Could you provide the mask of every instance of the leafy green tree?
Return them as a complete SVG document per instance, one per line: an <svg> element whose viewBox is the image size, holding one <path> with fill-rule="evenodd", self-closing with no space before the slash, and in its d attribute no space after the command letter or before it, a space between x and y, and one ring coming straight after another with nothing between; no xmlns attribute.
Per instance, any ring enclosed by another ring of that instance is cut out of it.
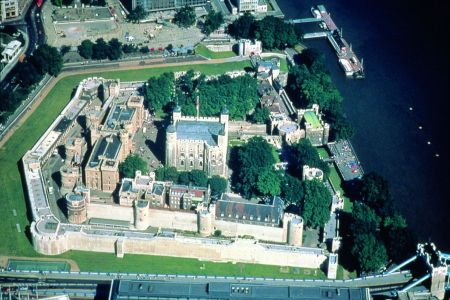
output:
<svg viewBox="0 0 450 300"><path fill-rule="evenodd" d="M302 174L302 170L304 165L308 165L310 167L318 168L322 170L327 176L330 171L327 163L321 160L316 148L313 147L308 139L302 139L297 143L292 145L290 148L291 163L293 171L299 178Z"/></svg>
<svg viewBox="0 0 450 300"><path fill-rule="evenodd" d="M296 30L292 24L285 23L282 19L272 16L267 16L261 20L256 22L254 31L254 35L256 39L261 40L262 44L265 49L283 49L287 47L291 47L298 43L299 39Z"/></svg>
<svg viewBox="0 0 450 300"><path fill-rule="evenodd" d="M250 118L252 122L262 124L266 123L269 121L270 113L267 107L262 107L264 108L258 107L257 107L254 112L251 116L251 118Z"/></svg>
<svg viewBox="0 0 450 300"><path fill-rule="evenodd" d="M220 176L215 175L210 178L208 182L209 185L211 190L211 196L221 197L219 196L226 191L227 185L227 180L224 178Z"/></svg>
<svg viewBox="0 0 450 300"><path fill-rule="evenodd" d="M297 178L288 174L285 174L281 183L281 194L287 205L292 204L296 205L301 210L303 202L304 192L303 187L303 183Z"/></svg>
<svg viewBox="0 0 450 300"><path fill-rule="evenodd" d="M18 70L17 74L19 83L21 87L26 88L27 88L33 85L41 80L43 76L39 74L34 65L28 62L24 62L18 66Z"/></svg>
<svg viewBox="0 0 450 300"><path fill-rule="evenodd" d="M396 224L395 220L387 226L383 228L382 233L383 239L385 243L388 255L394 262L399 263L403 261L414 254L416 249L417 241L415 236L413 232L406 226L406 222L403 224L404 218L401 224Z"/></svg>
<svg viewBox="0 0 450 300"><path fill-rule="evenodd" d="M60 48L60 52L62 56L63 56L70 51L71 47L71 46L66 45L62 45Z"/></svg>
<svg viewBox="0 0 450 300"><path fill-rule="evenodd" d="M178 177L179 176L178 172L175 167L159 167L159 168L155 170L155 175L157 180L164 181L178 182Z"/></svg>
<svg viewBox="0 0 450 300"><path fill-rule="evenodd" d="M93 54L93 51L94 43L93 43L89 40L83 40L79 46L78 47L78 52L80 55L81 56L86 59L91 59Z"/></svg>
<svg viewBox="0 0 450 300"><path fill-rule="evenodd" d="M160 110L172 100L175 83L174 73L170 72L170 73L167 72L162 74L156 78L150 78L147 83L145 89L146 97L146 101L147 105L151 110L156 111Z"/></svg>
<svg viewBox="0 0 450 300"><path fill-rule="evenodd" d="M280 184L281 184L280 175L272 168L268 168L264 170L263 170L258 177L257 186L259 192L263 195L277 196L280 195L281 191Z"/></svg>
<svg viewBox="0 0 450 300"><path fill-rule="evenodd" d="M62 57L58 50L54 47L45 44L39 46L34 52L31 60L36 69L39 73L43 74L47 73L53 76L57 76L61 71L63 66L63 62Z"/></svg>
<svg viewBox="0 0 450 300"><path fill-rule="evenodd" d="M375 211L368 206L363 203L355 202L353 207L352 214L352 218L351 229L354 236L361 235L359 234L373 233L378 232L380 228L381 218L377 215Z"/></svg>
<svg viewBox="0 0 450 300"><path fill-rule="evenodd" d="M117 40L119 39L115 38L112 38L108 43L109 48L108 53L108 58L111 60L118 60L122 55L122 43Z"/></svg>
<svg viewBox="0 0 450 300"><path fill-rule="evenodd" d="M391 207L392 198L389 190L389 186L388 181L378 174L374 172L369 172L371 173L366 173L363 177L361 185L360 196L363 202L376 210L378 214L385 215L389 214Z"/></svg>
<svg viewBox="0 0 450 300"><path fill-rule="evenodd" d="M127 54L136 52L138 51L138 47L133 45L128 44L124 44L122 47L122 51Z"/></svg>
<svg viewBox="0 0 450 300"><path fill-rule="evenodd" d="M323 183L317 180L308 181L308 180L304 182L304 202L303 206L302 215L306 225L313 228L324 227L325 223L329 221L330 215L330 209L331 205L332 197L330 193Z"/></svg>
<svg viewBox="0 0 450 300"><path fill-rule="evenodd" d="M352 253L357 259L360 271L372 272L377 270L385 264L388 258L386 253L386 249L382 241L376 238L376 236L370 233L367 233L356 236L352 249Z"/></svg>
<svg viewBox="0 0 450 300"><path fill-rule="evenodd" d="M95 59L104 59L108 58L109 52L110 52L110 48L108 44L105 42L103 38L99 38L93 46L93 51L92 58Z"/></svg>
<svg viewBox="0 0 450 300"><path fill-rule="evenodd" d="M253 194L257 194L259 192L257 184L259 175L265 170L272 168L275 162L275 159L273 155L273 147L269 144L261 137L253 137L245 144L239 148L237 158L237 173L238 181L237 186L239 191L247 197L251 197Z"/></svg>
<svg viewBox="0 0 450 300"><path fill-rule="evenodd" d="M201 170L192 170L189 175L189 179L191 183L195 186L204 187L206 187L208 182L208 178L205 172Z"/></svg>
<svg viewBox="0 0 450 300"><path fill-rule="evenodd" d="M196 18L195 12L193 7L190 7L186 5L186 6L180 9L176 12L173 20L178 26L187 28L195 24Z"/></svg>
<svg viewBox="0 0 450 300"><path fill-rule="evenodd" d="M144 19L148 16L148 12L146 12L142 5L137 5L136 8L131 11L128 17L128 19L134 23L140 23L140 21Z"/></svg>
<svg viewBox="0 0 450 300"><path fill-rule="evenodd" d="M254 38L254 34L255 18L248 12L246 12L232 23L229 25L228 30L230 34L231 35L237 39L242 39L240 38L249 39Z"/></svg>
<svg viewBox="0 0 450 300"><path fill-rule="evenodd" d="M204 27L204 31L206 35L208 35L219 28L224 22L224 20L222 12L217 13L213 10L211 10L206 17Z"/></svg>
<svg viewBox="0 0 450 300"><path fill-rule="evenodd" d="M178 181L179 184L188 185L189 185L190 181L190 176L189 172L188 172L182 171L184 172L179 172Z"/></svg>
<svg viewBox="0 0 450 300"><path fill-rule="evenodd" d="M123 162L119 164L119 170L122 177L130 178L134 178L135 177L135 173L138 169L139 170L143 173L148 173L148 166L147 162L142 159L139 155L135 154L131 154L127 156L127 157Z"/></svg>

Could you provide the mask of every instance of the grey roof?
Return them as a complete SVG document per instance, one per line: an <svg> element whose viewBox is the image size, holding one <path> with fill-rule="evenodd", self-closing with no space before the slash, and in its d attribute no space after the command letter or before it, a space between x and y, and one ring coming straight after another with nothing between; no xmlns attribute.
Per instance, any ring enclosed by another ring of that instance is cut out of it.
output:
<svg viewBox="0 0 450 300"><path fill-rule="evenodd" d="M186 281L176 280L165 281L161 280L115 280L111 286L111 299L119 300L120 299L181 299L247 299L270 300L297 299L308 300L320 300L324 299L337 300L369 300L365 288L360 288L306 287L290 286L286 284L270 284L246 282L237 282L232 280L221 282Z"/></svg>
<svg viewBox="0 0 450 300"><path fill-rule="evenodd" d="M161 195L162 195L164 190L164 185L162 184L158 184L156 183L153 185L152 194Z"/></svg>
<svg viewBox="0 0 450 300"><path fill-rule="evenodd" d="M89 162L89 166L92 167L99 165L100 161L100 156L104 156L107 159L112 159L112 160L116 159L119 150L121 145L121 143L118 137L114 135L107 137L103 137L98 140L95 146L93 151L93 155L91 161Z"/></svg>
<svg viewBox="0 0 450 300"><path fill-rule="evenodd" d="M216 218L222 218L237 221L245 220L247 222L262 223L260 224L267 223L278 225L281 220L284 208L284 201L279 197L273 197L267 200L266 203L256 203L243 199L229 198L223 197L216 202ZM239 218L235 218L237 214ZM265 221L266 217L268 221Z"/></svg>
<svg viewBox="0 0 450 300"><path fill-rule="evenodd" d="M170 124L167 128L167 132L170 133L175 133L176 131L176 129L174 125L172 124Z"/></svg>
<svg viewBox="0 0 450 300"><path fill-rule="evenodd" d="M223 134L224 130L224 124L217 122L197 121L193 121L181 120L176 123L176 127L177 137L178 140L201 140L205 142L211 146L217 146L217 136Z"/></svg>
<svg viewBox="0 0 450 300"><path fill-rule="evenodd" d="M109 129L120 129L120 125L124 123L125 122L130 121L135 112L135 108L134 108L115 106L110 114L106 123Z"/></svg>

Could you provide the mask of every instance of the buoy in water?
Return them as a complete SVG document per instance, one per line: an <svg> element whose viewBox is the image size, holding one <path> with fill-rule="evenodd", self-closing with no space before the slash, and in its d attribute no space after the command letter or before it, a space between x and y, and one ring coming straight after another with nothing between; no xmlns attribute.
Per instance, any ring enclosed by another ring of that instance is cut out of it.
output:
<svg viewBox="0 0 450 300"><path fill-rule="evenodd" d="M413 109L413 107L409 107L409 110L412 111Z"/></svg>
<svg viewBox="0 0 450 300"><path fill-rule="evenodd" d="M435 157L439 157L439 154L437 153L436 152Z"/></svg>
<svg viewBox="0 0 450 300"><path fill-rule="evenodd" d="M427 141L427 144L430 145L432 143L429 141Z"/></svg>
<svg viewBox="0 0 450 300"><path fill-rule="evenodd" d="M418 129L421 130L422 130L423 127L422 126L418 126Z"/></svg>

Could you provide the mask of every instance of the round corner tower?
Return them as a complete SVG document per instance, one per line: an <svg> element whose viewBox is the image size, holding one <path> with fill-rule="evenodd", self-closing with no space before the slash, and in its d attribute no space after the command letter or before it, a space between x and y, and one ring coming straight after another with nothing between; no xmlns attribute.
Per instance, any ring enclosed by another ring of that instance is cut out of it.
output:
<svg viewBox="0 0 450 300"><path fill-rule="evenodd" d="M70 223L79 224L84 223L87 219L87 218L86 195L81 194L69 193L66 196L67 211L68 219Z"/></svg>
<svg viewBox="0 0 450 300"><path fill-rule="evenodd" d="M304 223L302 218L298 215L290 214L286 213L288 214L285 214L283 220L284 226L287 234L286 235L287 244L293 246L302 246L303 230Z"/></svg>
<svg viewBox="0 0 450 300"><path fill-rule="evenodd" d="M212 234L213 228L213 214L206 208L200 208L197 213L198 227L198 231L200 235L200 236L205 237L209 236Z"/></svg>
<svg viewBox="0 0 450 300"><path fill-rule="evenodd" d="M135 200L134 207L134 215L135 219L134 220L135 228L138 230L146 230L149 226L149 201L145 200Z"/></svg>
<svg viewBox="0 0 450 300"><path fill-rule="evenodd" d="M71 192L75 186L80 174L79 175L79 171L78 167L61 166L60 170L61 180L61 194L65 194Z"/></svg>

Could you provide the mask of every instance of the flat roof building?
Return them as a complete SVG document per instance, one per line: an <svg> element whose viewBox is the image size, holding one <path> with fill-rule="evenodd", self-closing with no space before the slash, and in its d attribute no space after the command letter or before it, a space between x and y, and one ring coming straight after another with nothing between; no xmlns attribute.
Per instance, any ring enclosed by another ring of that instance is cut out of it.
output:
<svg viewBox="0 0 450 300"><path fill-rule="evenodd" d="M8 19L18 17L19 13L18 0L1 0L0 3L0 21L4 21Z"/></svg>
<svg viewBox="0 0 450 300"><path fill-rule="evenodd" d="M2 62L8 63L9 62L12 60L19 54L21 46L21 42L17 40L12 40L14 41L9 42L6 47L2 52L2 56L3 56Z"/></svg>
<svg viewBox="0 0 450 300"><path fill-rule="evenodd" d="M150 12L179 9L186 6L186 5L191 7L202 6L206 5L207 0L131 0L133 10L139 5L143 7L146 11Z"/></svg>

